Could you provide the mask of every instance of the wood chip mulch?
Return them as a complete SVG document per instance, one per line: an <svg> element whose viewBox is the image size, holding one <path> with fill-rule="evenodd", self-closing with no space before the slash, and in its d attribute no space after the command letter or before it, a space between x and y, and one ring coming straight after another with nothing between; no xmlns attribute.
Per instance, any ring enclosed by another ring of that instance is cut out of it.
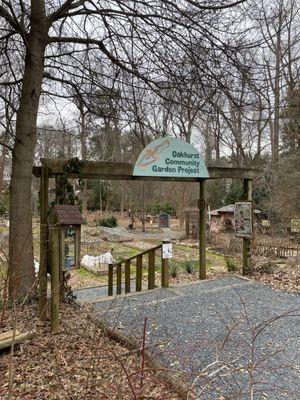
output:
<svg viewBox="0 0 300 400"><path fill-rule="evenodd" d="M253 278L258 281L269 285L276 290L280 290L288 292L294 292L299 293L300 289L300 265L283 265L277 267L273 273L260 273L258 272L254 273Z"/></svg>

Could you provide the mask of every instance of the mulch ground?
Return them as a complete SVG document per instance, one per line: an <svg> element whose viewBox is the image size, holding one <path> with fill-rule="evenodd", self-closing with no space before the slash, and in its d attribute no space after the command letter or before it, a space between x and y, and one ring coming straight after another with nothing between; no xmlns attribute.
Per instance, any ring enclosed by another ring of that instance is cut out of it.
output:
<svg viewBox="0 0 300 400"><path fill-rule="evenodd" d="M280 290L288 292L299 292L300 288L300 265L289 265L285 264L283 265L278 265L272 273L256 272L254 273L253 278L258 281L269 285L276 290Z"/></svg>
<svg viewBox="0 0 300 400"><path fill-rule="evenodd" d="M36 310L34 305L26 305L16 309L17 329L21 331L34 330L37 334L35 338L15 348L12 355L9 351L0 353L0 399L20 399L25 400L40 399L65 399L79 400L86 399L179 399L168 385L161 381L154 371L148 367L146 360L144 366L142 356L105 336L89 317L89 309L63 305L61 309L61 328L58 334L53 335L50 330L49 323L41 324L36 317ZM5 331L12 328L10 315L0 331Z"/></svg>

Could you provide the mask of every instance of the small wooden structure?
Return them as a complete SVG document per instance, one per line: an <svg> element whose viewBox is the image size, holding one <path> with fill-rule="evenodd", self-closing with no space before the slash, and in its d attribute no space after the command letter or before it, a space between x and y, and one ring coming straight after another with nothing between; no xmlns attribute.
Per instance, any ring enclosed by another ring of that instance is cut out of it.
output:
<svg viewBox="0 0 300 400"><path fill-rule="evenodd" d="M55 204L51 210L49 218L49 240L50 244L48 266L51 276L51 311L52 317L51 322L53 331L57 331L59 326L59 299L64 297L64 274L66 270L80 267L80 252L81 230L81 226L84 222L84 220L77 205L63 205Z"/></svg>
<svg viewBox="0 0 300 400"><path fill-rule="evenodd" d="M84 222L84 220L77 205L60 205L56 204L52 209L50 219L51 230L58 229L59 232L57 236L59 237L57 243L53 243L53 245L58 246L60 258L59 263L60 270L66 270L80 267L80 249L81 245L80 241L81 235L81 226Z"/></svg>
<svg viewBox="0 0 300 400"><path fill-rule="evenodd" d="M235 223L234 212L235 204L230 204L220 208L212 210L207 212L208 219L206 224L207 230L213 233L234 233ZM199 209L195 207L191 207L184 210L185 222L185 229L186 237L194 239L198 239L199 225ZM255 209L253 212L254 216L260 214L260 211Z"/></svg>
<svg viewBox="0 0 300 400"><path fill-rule="evenodd" d="M160 212L159 215L158 220L160 229L161 228L169 228L170 226L170 214L166 212Z"/></svg>

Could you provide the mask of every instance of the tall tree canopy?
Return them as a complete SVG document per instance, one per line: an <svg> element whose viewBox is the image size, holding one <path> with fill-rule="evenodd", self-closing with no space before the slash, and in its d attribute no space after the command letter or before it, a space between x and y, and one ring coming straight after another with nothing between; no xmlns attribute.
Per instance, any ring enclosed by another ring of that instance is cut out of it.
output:
<svg viewBox="0 0 300 400"><path fill-rule="evenodd" d="M129 82L137 88L142 81L148 89L158 93L169 84L177 85L177 79L189 81L196 78L190 74L190 68L186 68L186 74L178 74L184 59L186 65L197 65L197 80L205 91L208 85L223 90L227 84L223 71L241 67L237 53L240 47L240 32L232 27L238 20L238 14L231 11L232 7L237 7L245 1L222 0L210 2L164 0L145 1L141 0L105 0L101 1L81 0L1 0L0 12L1 43L0 47L1 67L0 88L3 102L16 112L12 158L13 163L10 193L10 244L9 265L10 293L20 296L26 295L30 289L34 280L31 202L31 181L37 125L41 95L67 97L66 86L70 86L84 100L91 87L97 85L103 90L112 90L121 83ZM231 32L230 41L227 35Z"/></svg>

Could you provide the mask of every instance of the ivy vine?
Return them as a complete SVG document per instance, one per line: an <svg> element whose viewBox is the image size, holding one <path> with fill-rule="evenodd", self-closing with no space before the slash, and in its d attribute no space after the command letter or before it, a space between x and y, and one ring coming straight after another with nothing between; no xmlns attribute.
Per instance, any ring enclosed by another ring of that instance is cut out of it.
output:
<svg viewBox="0 0 300 400"><path fill-rule="evenodd" d="M83 184L83 179L80 175L80 167L82 166L82 162L77 157L73 158L70 158L63 168L63 172L57 176L56 196L59 204L67 204L71 205L78 204L78 198L75 194L73 186L70 180L70 175L78 175L78 179L79 187L81 188Z"/></svg>

